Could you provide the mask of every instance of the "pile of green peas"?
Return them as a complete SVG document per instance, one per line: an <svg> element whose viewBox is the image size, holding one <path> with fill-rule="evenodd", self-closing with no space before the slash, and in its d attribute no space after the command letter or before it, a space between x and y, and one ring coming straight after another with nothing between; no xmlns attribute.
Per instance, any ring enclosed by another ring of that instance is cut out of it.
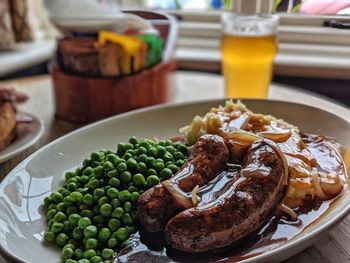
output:
<svg viewBox="0 0 350 263"><path fill-rule="evenodd" d="M168 140L157 141L132 137L128 143L119 143L116 151L104 150L92 153L74 172L65 172L65 184L55 192L44 199L44 205L47 212L47 219L48 229L44 234L44 241L53 244L62 249L61 254L62 261L67 263L108 262L114 257L115 252L127 245L129 237L136 232L136 204L139 197L144 191L163 181L168 179L179 170L186 160L188 155L188 149L186 145Z"/></svg>

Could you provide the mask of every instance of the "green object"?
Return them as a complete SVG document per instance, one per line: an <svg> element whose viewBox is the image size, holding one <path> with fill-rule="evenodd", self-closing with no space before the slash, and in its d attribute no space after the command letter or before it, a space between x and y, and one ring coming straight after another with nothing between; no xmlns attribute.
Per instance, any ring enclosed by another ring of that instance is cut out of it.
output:
<svg viewBox="0 0 350 263"><path fill-rule="evenodd" d="M91 225L91 222L90 218L86 217L81 218L78 222L78 225L80 229L84 229L88 226Z"/></svg>
<svg viewBox="0 0 350 263"><path fill-rule="evenodd" d="M44 240L47 242L53 242L55 241L55 237L56 237L55 233L50 231L46 231L44 234Z"/></svg>
<svg viewBox="0 0 350 263"><path fill-rule="evenodd" d="M145 67L147 68L152 66L160 62L162 58L162 54L164 42L162 39L157 36L153 35L135 35L135 37L145 42L147 46L147 50L146 63Z"/></svg>
<svg viewBox="0 0 350 263"><path fill-rule="evenodd" d="M98 239L103 242L107 242L111 235L111 231L107 228L101 228L98 234Z"/></svg>
<svg viewBox="0 0 350 263"><path fill-rule="evenodd" d="M171 177L173 173L170 169L166 168L165 168L160 172L160 176L162 180L166 180L170 178Z"/></svg>
<svg viewBox="0 0 350 263"><path fill-rule="evenodd" d="M112 213L111 217L116 219L120 219L124 213L124 212L123 208L119 207L117 207L117 209L116 207Z"/></svg>
<svg viewBox="0 0 350 263"><path fill-rule="evenodd" d="M55 241L55 242L58 247L62 247L67 243L69 239L67 235L65 233L61 233L57 235Z"/></svg>
<svg viewBox="0 0 350 263"><path fill-rule="evenodd" d="M114 251L111 249L105 248L104 250L103 248L102 254L102 258L105 259L109 259L113 257Z"/></svg>
<svg viewBox="0 0 350 263"><path fill-rule="evenodd" d="M87 250L83 253L83 257L86 259L89 259L95 256L96 256L96 251L93 249L89 249Z"/></svg>
<svg viewBox="0 0 350 263"><path fill-rule="evenodd" d="M136 173L133 177L133 183L137 186L144 186L146 183L146 181L143 175L139 173L137 175Z"/></svg>
<svg viewBox="0 0 350 263"><path fill-rule="evenodd" d="M64 248L61 253L61 259L64 260L71 259L73 256L74 252L72 248Z"/></svg>
<svg viewBox="0 0 350 263"><path fill-rule="evenodd" d="M86 250L91 249L96 249L98 244L98 243L97 239L93 238L89 238L86 240L85 247Z"/></svg>
<svg viewBox="0 0 350 263"><path fill-rule="evenodd" d="M102 262L102 258L99 256L92 256L94 257L90 258L90 263L98 263Z"/></svg>
<svg viewBox="0 0 350 263"><path fill-rule="evenodd" d="M117 230L119 230L117 229L121 226L121 222L117 219L116 219L113 218L109 220L108 224L108 228L113 232Z"/></svg>
<svg viewBox="0 0 350 263"><path fill-rule="evenodd" d="M126 240L129 236L129 233L127 229L125 228L119 228L116 232L115 236L118 240L122 242L122 241Z"/></svg>
<svg viewBox="0 0 350 263"><path fill-rule="evenodd" d="M131 182L132 178L132 176L130 172L129 171L125 171L121 173L120 177L120 181L125 184L129 184L127 183ZM129 160L131 160L130 158Z"/></svg>
<svg viewBox="0 0 350 263"><path fill-rule="evenodd" d="M55 233L57 233L61 232L64 228L64 227L63 223L59 222L54 222L51 227L51 231Z"/></svg>
<svg viewBox="0 0 350 263"><path fill-rule="evenodd" d="M92 225L87 226L84 230L84 236L87 238L95 237L97 235L97 231L98 231L96 226Z"/></svg>
<svg viewBox="0 0 350 263"><path fill-rule="evenodd" d="M147 183L149 187L151 187L160 183L160 179L155 175L150 175L147 179Z"/></svg>
<svg viewBox="0 0 350 263"><path fill-rule="evenodd" d="M102 216L109 217L107 216L111 215L113 209L111 205L107 203L103 204L100 208L100 212Z"/></svg>

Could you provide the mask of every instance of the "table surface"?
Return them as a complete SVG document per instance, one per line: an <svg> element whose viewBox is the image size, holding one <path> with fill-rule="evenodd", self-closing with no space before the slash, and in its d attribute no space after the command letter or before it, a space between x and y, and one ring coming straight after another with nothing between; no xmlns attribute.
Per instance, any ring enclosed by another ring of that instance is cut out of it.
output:
<svg viewBox="0 0 350 263"><path fill-rule="evenodd" d="M2 180L9 172L13 168L26 157L42 146L55 139L82 126L70 123L58 119L54 117L53 95L52 90L52 84L50 76L45 75L13 80L4 82L0 82L0 86L7 85L13 86L17 90L26 93L30 98L27 102L19 106L19 110L25 111L35 115L43 120L45 127L45 133L38 143L34 146L8 161L0 165L0 180ZM350 215L316 243L299 254L286 261L288 263L296 262L303 263L325 263L338 262L336 263L350 262ZM180 102L207 99L223 98L224 94L223 89L223 81L221 76L209 74L186 72L177 72L169 79L170 85L170 102ZM339 115L350 122L350 110L345 108L330 101L312 94L306 93L294 88L272 85L270 89L269 98L289 101L293 101L297 100L301 103L319 107ZM9 262L3 257L0 253L0 262Z"/></svg>

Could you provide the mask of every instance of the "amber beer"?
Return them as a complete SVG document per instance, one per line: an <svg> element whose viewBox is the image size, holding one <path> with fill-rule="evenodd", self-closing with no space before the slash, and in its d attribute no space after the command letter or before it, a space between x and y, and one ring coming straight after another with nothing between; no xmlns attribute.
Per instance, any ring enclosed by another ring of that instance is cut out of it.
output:
<svg viewBox="0 0 350 263"><path fill-rule="evenodd" d="M232 21L222 21L225 23L222 38L221 50L222 56L222 69L224 74L226 95L227 97L242 98L266 98L268 94L268 89L271 79L272 73L273 61L277 51L276 36L277 25L278 21L276 17L245 17L243 18L239 17L229 18Z"/></svg>

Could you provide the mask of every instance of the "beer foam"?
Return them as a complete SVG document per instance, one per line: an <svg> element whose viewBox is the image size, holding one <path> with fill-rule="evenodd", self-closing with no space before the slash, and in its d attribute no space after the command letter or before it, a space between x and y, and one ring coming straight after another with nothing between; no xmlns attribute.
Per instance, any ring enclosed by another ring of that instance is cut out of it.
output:
<svg viewBox="0 0 350 263"><path fill-rule="evenodd" d="M237 16L233 14L225 14L223 17L222 28L223 32L228 35L249 36L269 36L277 34L278 20L277 16Z"/></svg>

